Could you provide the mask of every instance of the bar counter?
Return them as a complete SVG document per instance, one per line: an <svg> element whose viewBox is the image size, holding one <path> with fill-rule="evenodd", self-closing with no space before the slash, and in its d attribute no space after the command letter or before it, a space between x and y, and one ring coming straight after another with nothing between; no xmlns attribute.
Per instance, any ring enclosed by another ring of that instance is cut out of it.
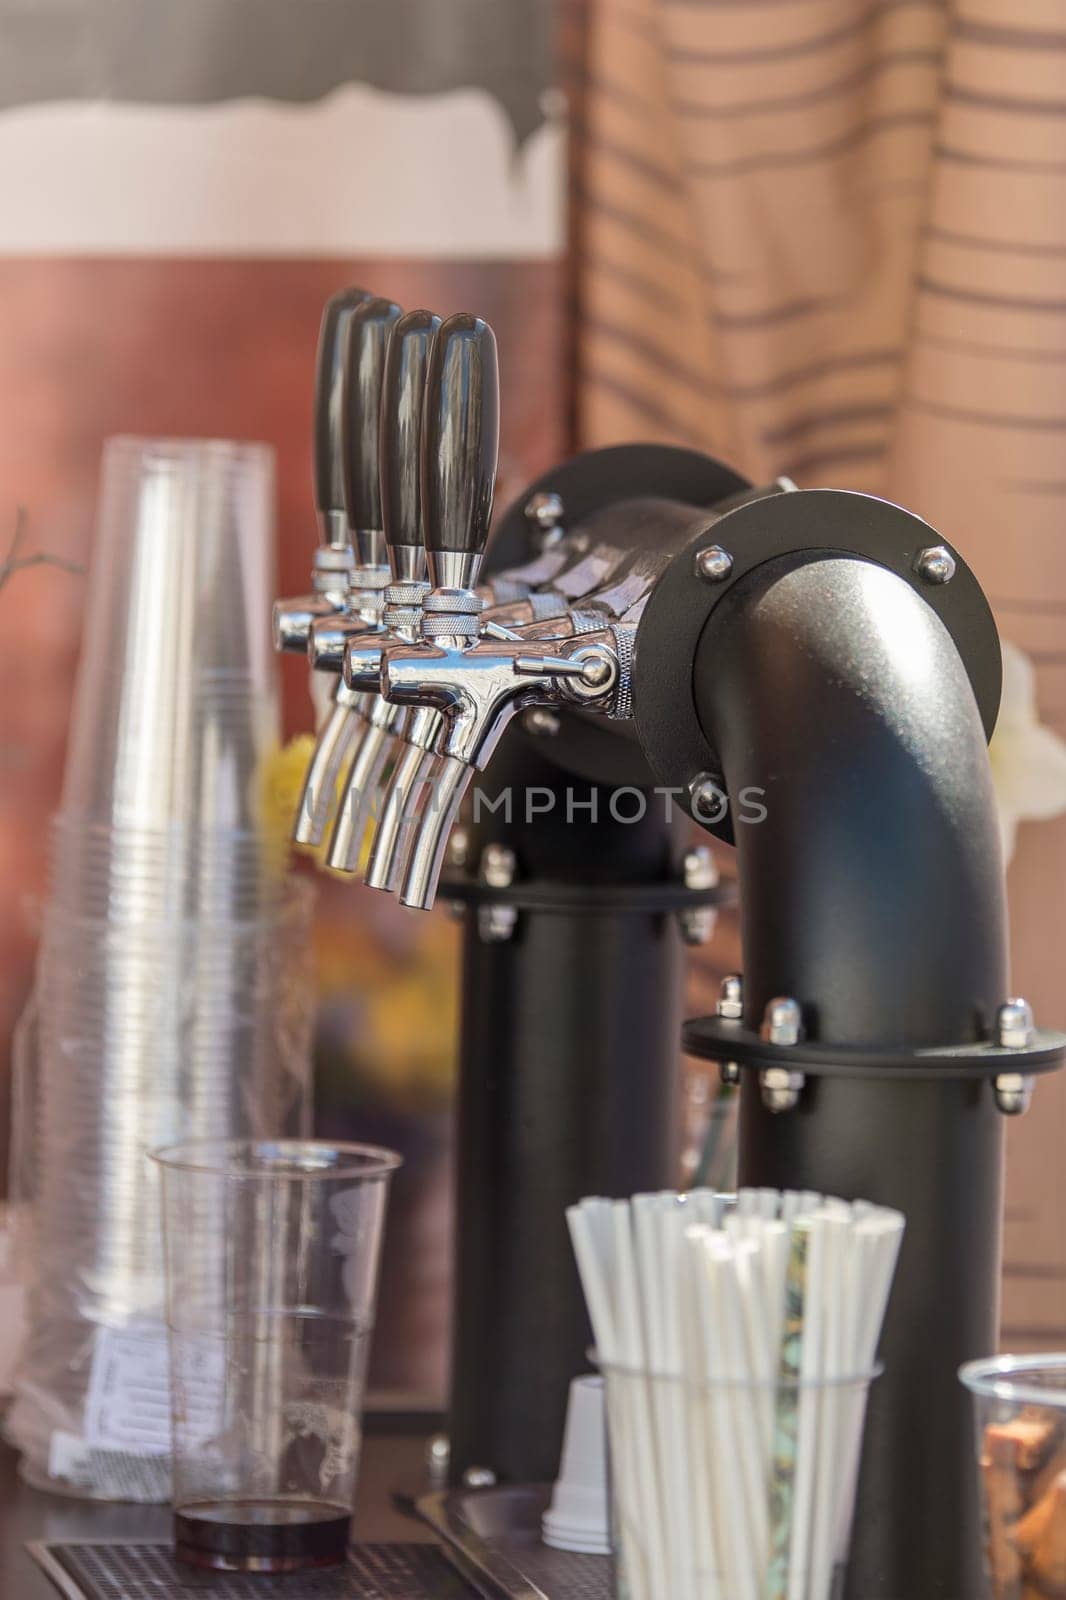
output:
<svg viewBox="0 0 1066 1600"><path fill-rule="evenodd" d="M168 1541L171 1529L170 1507L97 1502L57 1496L29 1488L18 1475L18 1455L8 1446L0 1442L0 1600L56 1600L58 1592L26 1551L27 1541ZM394 1508L391 1496L397 1485L415 1483L421 1474L424 1452L423 1439L409 1435L375 1434L366 1438L354 1522L354 1538L370 1541L434 1542L430 1531Z"/></svg>

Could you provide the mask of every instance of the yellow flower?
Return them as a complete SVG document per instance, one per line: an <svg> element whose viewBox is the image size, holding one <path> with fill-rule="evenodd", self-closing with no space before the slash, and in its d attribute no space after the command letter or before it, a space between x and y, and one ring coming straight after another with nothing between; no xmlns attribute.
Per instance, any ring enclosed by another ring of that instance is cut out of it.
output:
<svg viewBox="0 0 1066 1600"><path fill-rule="evenodd" d="M306 774L316 746L315 738L309 734L299 734L276 752L264 763L260 778L262 825L269 842L285 852L292 850L309 857L319 869L344 881L350 881L349 876L330 868L326 860L332 828L327 824L322 843L316 846L296 845L291 840L291 831L299 806ZM340 803L343 773L338 773L329 822L335 817ZM364 840L364 858L370 841ZM360 864L360 870L365 864L365 858Z"/></svg>

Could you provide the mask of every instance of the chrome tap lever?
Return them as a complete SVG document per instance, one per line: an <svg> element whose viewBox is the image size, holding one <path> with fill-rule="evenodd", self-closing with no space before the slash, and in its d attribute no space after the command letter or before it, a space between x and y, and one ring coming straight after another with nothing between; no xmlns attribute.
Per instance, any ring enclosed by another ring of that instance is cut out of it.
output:
<svg viewBox="0 0 1066 1600"><path fill-rule="evenodd" d="M498 459L499 431L499 385L496 343L491 327L481 319L462 313L447 319L436 336L428 365L421 456L421 484L424 536L430 580L441 599L433 609L439 616L471 614L467 607L451 614L446 596L470 593L476 584L488 538ZM474 631L464 626L455 632L468 636Z"/></svg>
<svg viewBox="0 0 1066 1600"><path fill-rule="evenodd" d="M280 600L273 607L274 647L281 652L307 653L312 623L344 609L354 559L349 538L341 472L341 382L348 324L354 311L373 297L366 289L351 287L333 296L324 307L317 350L313 422L313 479L319 538L312 569L312 593Z"/></svg>
<svg viewBox="0 0 1066 1600"><path fill-rule="evenodd" d="M441 320L432 313L418 309L400 318L392 327L384 361L378 435L380 518L391 577L385 591L383 620L387 638L412 643L419 637L422 598L429 587L422 536L419 452L429 354ZM337 871L357 871L367 828L381 811L382 776L410 717L406 709L374 697L368 727L345 780L345 792L330 845L329 862ZM360 667L368 660L373 664L357 686L373 692L380 684L380 648L362 634L347 642L353 669L344 661L346 682L355 688Z"/></svg>
<svg viewBox="0 0 1066 1600"><path fill-rule="evenodd" d="M403 316L393 329L386 357L378 442L379 475L382 519L393 586L425 583L427 567L422 514L421 467L421 445L430 356L442 319L427 310L415 310ZM394 605L410 603L407 594L392 596Z"/></svg>
<svg viewBox="0 0 1066 1600"><path fill-rule="evenodd" d="M391 327L403 315L399 306L383 298L368 298L353 308L346 321L339 390L340 477L346 520L356 557L350 576L344 611L318 619L311 627L308 651L314 667L341 672L344 645L352 635L383 633L383 597L390 573L385 565L378 474L377 441L385 351ZM367 733L373 700L348 688L339 677L334 699L307 772L293 836L297 843L315 846L322 841L332 810L338 779L361 734Z"/></svg>
<svg viewBox="0 0 1066 1600"><path fill-rule="evenodd" d="M339 402L340 472L346 520L355 556L344 611L313 626L308 648L314 667L341 674L346 640L367 628L380 627L386 588L389 582L379 480L378 435L386 352L392 328L402 315L401 307L388 300L374 297L355 309L348 322Z"/></svg>
<svg viewBox="0 0 1066 1600"><path fill-rule="evenodd" d="M462 653L477 643L482 597L474 592L488 537L498 457L499 421L499 384L495 336L487 323L469 314L457 314L440 326L428 357L420 453L420 478L422 525L431 589L423 600L422 647L410 651L416 658L432 658L440 645ZM409 727L410 754L406 750L389 788L366 880L376 887L395 887L400 879L418 797L438 762L433 752L445 733L432 693L413 694L400 703L418 706Z"/></svg>

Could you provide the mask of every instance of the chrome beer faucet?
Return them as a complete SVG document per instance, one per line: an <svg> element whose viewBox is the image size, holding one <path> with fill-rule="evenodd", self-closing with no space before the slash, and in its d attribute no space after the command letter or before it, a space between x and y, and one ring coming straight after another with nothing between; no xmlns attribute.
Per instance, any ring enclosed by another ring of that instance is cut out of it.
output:
<svg viewBox="0 0 1066 1600"><path fill-rule="evenodd" d="M428 310L415 310L402 317L391 330L385 361L379 418L378 450L380 511L391 579L384 592L383 633L359 633L347 641L346 654L371 651L377 663L385 639L411 644L420 637L423 598L430 588L426 575L426 557L421 524L420 443L429 351L442 320ZM380 666L351 691L369 690L373 701L369 723L349 772L329 849L329 864L348 874L357 870L368 825L380 815L385 820L380 802L382 772L399 736L405 731L410 715L407 708L384 702L377 693Z"/></svg>
<svg viewBox="0 0 1066 1600"><path fill-rule="evenodd" d="M475 588L488 537L498 453L499 389L495 339L487 323L463 313L443 324L430 355L422 433L422 520L432 589L424 596L420 644L386 646L381 653L380 691L393 704L417 706L422 729L389 796L401 820L409 815L413 783L428 789L400 891L404 904L425 909L433 903L449 832L472 777L486 764L510 720L527 705L560 703L607 711L616 708L623 664L628 664L627 635L615 626L571 638L525 639L497 626L493 639L479 640L483 600ZM395 851L387 867L396 875Z"/></svg>
<svg viewBox="0 0 1066 1600"><path fill-rule="evenodd" d="M346 522L354 554L343 608L311 622L307 649L313 669L338 674L333 704L321 731L304 783L293 837L299 844L316 845L322 842L331 811L337 780L375 714L374 698L349 690L340 676L345 646L351 637L383 631L384 592L389 580L381 521L377 450L380 404L385 352L391 327L402 315L401 308L385 298L368 299L353 309L347 324L338 402L341 476Z"/></svg>
<svg viewBox="0 0 1066 1600"><path fill-rule="evenodd" d="M354 560L344 503L342 471L341 394L344 355L349 322L355 310L372 298L368 291L353 286L332 297L326 304L321 322L316 363L313 428L313 459L314 491L320 541L312 563L312 593L276 601L273 611L274 644L277 651L307 654L313 622L344 610Z"/></svg>

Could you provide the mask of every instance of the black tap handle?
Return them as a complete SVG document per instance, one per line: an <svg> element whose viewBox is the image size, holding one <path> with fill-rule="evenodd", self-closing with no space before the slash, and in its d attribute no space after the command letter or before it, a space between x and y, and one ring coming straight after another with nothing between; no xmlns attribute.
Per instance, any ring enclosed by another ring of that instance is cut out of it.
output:
<svg viewBox="0 0 1066 1600"><path fill-rule="evenodd" d="M433 344L428 367L421 473L424 534L433 577L434 555L454 551L474 558L484 551L488 536L498 458L499 428L499 380L496 341L490 325L475 316L462 313L445 320Z"/></svg>
<svg viewBox="0 0 1066 1600"><path fill-rule="evenodd" d="M321 321L317 354L314 399L313 443L314 494L317 509L324 516L331 512L345 512L342 464L344 451L341 430L342 377L348 324L355 309L373 298L369 291L353 286L334 295L326 304Z"/></svg>
<svg viewBox="0 0 1066 1600"><path fill-rule="evenodd" d="M402 308L387 299L375 298L356 308L348 321L341 408L344 448L342 452L344 499L349 527L353 530L381 530L382 524L378 472L378 438L385 356L391 328L402 315Z"/></svg>
<svg viewBox="0 0 1066 1600"><path fill-rule="evenodd" d="M382 523L395 577L401 577L408 562L398 551L415 551L421 559L423 544L420 475L420 453L429 355L442 319L427 310L413 310L394 324L387 349L380 419L379 458Z"/></svg>

